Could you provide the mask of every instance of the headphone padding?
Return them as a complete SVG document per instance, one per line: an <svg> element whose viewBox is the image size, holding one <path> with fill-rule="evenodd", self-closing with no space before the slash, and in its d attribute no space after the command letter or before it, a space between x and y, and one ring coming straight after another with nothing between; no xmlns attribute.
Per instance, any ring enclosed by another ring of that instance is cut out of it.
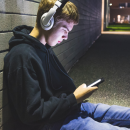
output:
<svg viewBox="0 0 130 130"><path fill-rule="evenodd" d="M41 17L40 21L41 27L45 30L49 30L53 27L54 23L54 17L51 18L49 22L49 25L44 25L44 22L43 22L47 14L48 13L44 13Z"/></svg>

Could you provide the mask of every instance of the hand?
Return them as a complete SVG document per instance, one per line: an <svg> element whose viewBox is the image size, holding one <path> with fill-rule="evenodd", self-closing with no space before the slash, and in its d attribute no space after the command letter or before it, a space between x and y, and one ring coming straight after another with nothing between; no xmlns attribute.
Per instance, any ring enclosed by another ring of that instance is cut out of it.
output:
<svg viewBox="0 0 130 130"><path fill-rule="evenodd" d="M91 96L94 91L98 89L98 87L94 86L96 87L89 87L89 88L85 85L87 84L83 84L81 85L75 90L73 94L74 94L78 104L79 103L80 103L85 99Z"/></svg>

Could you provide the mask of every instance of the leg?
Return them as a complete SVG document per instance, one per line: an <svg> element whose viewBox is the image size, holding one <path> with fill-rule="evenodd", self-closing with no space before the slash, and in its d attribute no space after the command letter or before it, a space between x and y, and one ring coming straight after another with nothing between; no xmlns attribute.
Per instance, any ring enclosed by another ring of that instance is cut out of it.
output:
<svg viewBox="0 0 130 130"><path fill-rule="evenodd" d="M42 129L45 130L81 130L130 130L127 128L130 128L130 109L125 107L115 106L111 106L103 104L99 104L83 103L81 106L81 112L78 112L75 114L68 116L63 122L61 121L52 125L48 128Z"/></svg>
<svg viewBox="0 0 130 130"><path fill-rule="evenodd" d="M106 113L104 117L101 122L108 122L109 123L117 126L130 128L130 108L124 107L114 105L110 107L110 108Z"/></svg>
<svg viewBox="0 0 130 130"><path fill-rule="evenodd" d="M130 128L130 108L118 106L115 105L111 106L103 104L95 104L87 103L83 103L83 105L81 105L81 111L82 111L88 114L88 116L99 122L105 123L109 123L113 125L121 127L125 127Z"/></svg>
<svg viewBox="0 0 130 130"><path fill-rule="evenodd" d="M123 127L121 128L117 126L113 126L113 125L106 123L101 123L94 120L90 117L88 117L84 118L84 113L79 113L79 114L71 116L70 116L67 118L66 119L60 130L128 130L128 128L123 128Z"/></svg>

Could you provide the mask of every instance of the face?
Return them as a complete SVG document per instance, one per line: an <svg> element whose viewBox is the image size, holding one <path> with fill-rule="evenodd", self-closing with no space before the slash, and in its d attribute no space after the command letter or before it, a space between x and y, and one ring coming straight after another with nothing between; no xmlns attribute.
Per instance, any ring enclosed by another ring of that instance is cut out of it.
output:
<svg viewBox="0 0 130 130"><path fill-rule="evenodd" d="M55 46L56 44L60 44L63 40L67 40L68 38L68 33L73 29L74 23L73 22L69 22L69 23L65 21L61 21L57 23L52 29L47 32L48 34L46 37L46 43L51 46Z"/></svg>

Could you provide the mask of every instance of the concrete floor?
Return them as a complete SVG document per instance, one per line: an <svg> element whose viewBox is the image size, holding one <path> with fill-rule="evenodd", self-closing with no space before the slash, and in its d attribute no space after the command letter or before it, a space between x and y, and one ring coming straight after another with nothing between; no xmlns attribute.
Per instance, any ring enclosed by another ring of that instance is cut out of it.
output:
<svg viewBox="0 0 130 130"><path fill-rule="evenodd" d="M69 72L70 77L73 79L76 86L77 87L83 83L89 84L94 81L102 77L105 79L105 82L100 85L99 84L99 89L95 92L93 94L89 99L85 99L93 103L103 103L111 105L118 105L123 106L130 107L130 35L118 35L106 34L102 34L99 38L86 53Z"/></svg>

